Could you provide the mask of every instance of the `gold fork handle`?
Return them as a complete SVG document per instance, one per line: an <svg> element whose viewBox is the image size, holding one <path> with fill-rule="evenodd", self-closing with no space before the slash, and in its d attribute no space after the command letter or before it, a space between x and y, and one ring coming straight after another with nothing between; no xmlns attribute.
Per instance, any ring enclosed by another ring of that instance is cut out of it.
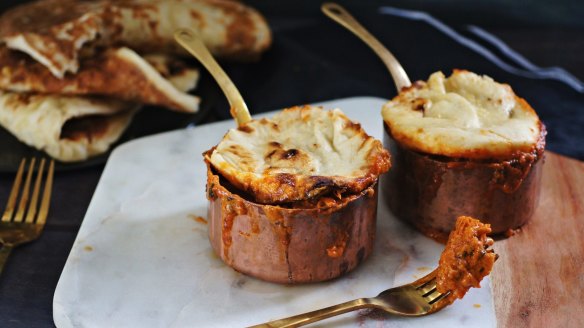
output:
<svg viewBox="0 0 584 328"><path fill-rule="evenodd" d="M382 60L392 76L398 92L404 87L410 86L411 82L404 69L399 62L388 49L383 46L378 39L371 34L346 10L341 6L335 3L324 3L321 7L323 13L353 33L369 46L380 58Z"/></svg>
<svg viewBox="0 0 584 328"><path fill-rule="evenodd" d="M335 316L360 309L370 307L372 307L371 301L362 298L321 309L305 313L282 319L272 321L259 325L248 327L253 328L299 327L318 321Z"/></svg>
<svg viewBox="0 0 584 328"><path fill-rule="evenodd" d="M0 274L2 273L4 266L14 246L5 244L0 248Z"/></svg>

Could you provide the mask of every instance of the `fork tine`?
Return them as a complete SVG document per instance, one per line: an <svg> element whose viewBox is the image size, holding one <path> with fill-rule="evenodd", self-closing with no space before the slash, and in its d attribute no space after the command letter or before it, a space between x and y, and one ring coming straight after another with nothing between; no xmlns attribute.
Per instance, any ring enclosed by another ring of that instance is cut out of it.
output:
<svg viewBox="0 0 584 328"><path fill-rule="evenodd" d="M27 223L33 223L35 216L37 212L38 197L42 178L44 171L45 159L43 158L40 163L40 164L36 178L33 192L25 221Z"/></svg>
<svg viewBox="0 0 584 328"><path fill-rule="evenodd" d="M419 279L415 281L412 283L410 284L413 286L417 289L422 287L427 284L431 281L435 279L437 271L437 267L436 269Z"/></svg>
<svg viewBox="0 0 584 328"><path fill-rule="evenodd" d="M45 224L48 213L50 203L52 187L53 182L54 166L54 160L51 160L48 171L47 176L40 207L36 222L36 224L43 225Z"/></svg>
<svg viewBox="0 0 584 328"><path fill-rule="evenodd" d="M30 162L24 185L22 189L22 193L20 199L17 212L12 221L18 223L23 221L26 206L28 203L30 191L30 186L35 165L36 158L32 158Z"/></svg>
<svg viewBox="0 0 584 328"><path fill-rule="evenodd" d="M423 293L423 297L425 297L431 300L440 295L440 294L435 287L433 289L429 291L424 294Z"/></svg>
<svg viewBox="0 0 584 328"><path fill-rule="evenodd" d="M7 202L5 211L2 217L2 222L10 222L11 220L14 209L19 191L25 164L26 159L22 158L14 183L12 188Z"/></svg>
<svg viewBox="0 0 584 328"><path fill-rule="evenodd" d="M433 305L435 304L450 294L448 293L440 293L436 291L436 293L431 296L428 303L431 305Z"/></svg>
<svg viewBox="0 0 584 328"><path fill-rule="evenodd" d="M418 291L425 296L436 288L436 280L437 279L433 278L432 279L426 282L417 288Z"/></svg>

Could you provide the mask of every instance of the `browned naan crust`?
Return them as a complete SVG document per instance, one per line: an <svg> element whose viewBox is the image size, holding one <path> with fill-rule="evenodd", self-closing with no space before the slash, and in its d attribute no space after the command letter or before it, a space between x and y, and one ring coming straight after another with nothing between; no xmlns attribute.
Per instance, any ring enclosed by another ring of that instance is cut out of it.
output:
<svg viewBox="0 0 584 328"><path fill-rule="evenodd" d="M140 0L106 1L41 0L11 9L0 17L0 40L6 43L9 48L24 51L50 69L55 76L62 77L67 72L76 72L79 67L79 59L85 54L91 54L96 47L126 46L142 53L162 52L164 53L187 54L174 40L173 33L178 27L188 27L197 29L212 53L217 56L238 60L256 58L271 44L271 33L265 20L257 11L238 2L223 0Z"/></svg>
<svg viewBox="0 0 584 328"><path fill-rule="evenodd" d="M54 76L48 69L25 54L0 46L0 89L18 92L70 95L100 95L132 102L162 106L183 112L194 112L198 110L199 99L178 90L164 76L179 75L188 68L177 60L164 66L157 62L155 68L128 48L113 49L107 50L91 58L84 59L81 63L81 67L77 74L68 74L61 79ZM156 70L162 70L162 75Z"/></svg>
<svg viewBox="0 0 584 328"><path fill-rule="evenodd" d="M106 152L118 139L129 124L139 105L110 97L74 96L55 94L23 93L0 90L0 124L25 144L43 151L55 159L66 162L80 161ZM152 65L146 72L158 69L158 80L165 80L164 84L172 84L172 87L183 94L194 87L198 78L198 72L173 61L162 55L154 56L148 56L149 64L139 57L138 62L142 65ZM46 74L46 78L52 81L59 81L47 72L45 68L35 63ZM139 56L129 50L122 51L122 55ZM141 84L132 88L128 86L131 90L139 90ZM95 75L103 74L94 70ZM144 85L149 81L142 80Z"/></svg>

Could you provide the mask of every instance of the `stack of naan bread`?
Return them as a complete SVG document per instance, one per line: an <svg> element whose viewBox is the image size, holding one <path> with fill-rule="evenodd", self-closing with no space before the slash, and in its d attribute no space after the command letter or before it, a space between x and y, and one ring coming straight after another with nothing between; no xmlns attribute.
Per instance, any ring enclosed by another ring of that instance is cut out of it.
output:
<svg viewBox="0 0 584 328"><path fill-rule="evenodd" d="M158 105L178 112L193 113L198 110L199 98L186 93L196 87L199 74L197 69L188 65L187 54L173 39L173 31L180 27L196 28L214 55L227 59L244 60L257 58L271 44L271 33L263 17L255 10L235 1L223 0L84 0L41 0L11 9L0 16L0 124L24 143L41 150L61 161L80 161L104 152L120 137L141 104Z"/></svg>

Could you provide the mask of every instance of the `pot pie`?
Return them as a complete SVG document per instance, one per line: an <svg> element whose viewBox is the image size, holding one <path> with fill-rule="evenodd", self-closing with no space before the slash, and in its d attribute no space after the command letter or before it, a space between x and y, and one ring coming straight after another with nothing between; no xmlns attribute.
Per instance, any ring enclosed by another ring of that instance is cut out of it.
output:
<svg viewBox="0 0 584 328"><path fill-rule="evenodd" d="M393 168L383 184L389 206L398 217L411 223L428 236L444 242L452 229L458 216L465 215L476 217L491 225L494 234L499 234L521 227L531 217L538 200L542 160L544 152L546 130L536 113L524 99L517 97L509 85L497 83L489 77L462 70L455 70L449 78L440 72L433 73L426 82L419 81L404 89L382 109L385 131L384 143L394 157Z"/></svg>
<svg viewBox="0 0 584 328"><path fill-rule="evenodd" d="M270 119L253 120L229 131L218 145L204 154L208 169L207 194L209 201L210 241L216 253L227 264L239 271L264 280L289 284L322 281L337 277L353 269L371 253L373 247L377 201L377 177L390 168L389 153L383 148L381 142L366 134L359 124L352 122L339 110L328 111L318 107L305 106L286 109Z"/></svg>

